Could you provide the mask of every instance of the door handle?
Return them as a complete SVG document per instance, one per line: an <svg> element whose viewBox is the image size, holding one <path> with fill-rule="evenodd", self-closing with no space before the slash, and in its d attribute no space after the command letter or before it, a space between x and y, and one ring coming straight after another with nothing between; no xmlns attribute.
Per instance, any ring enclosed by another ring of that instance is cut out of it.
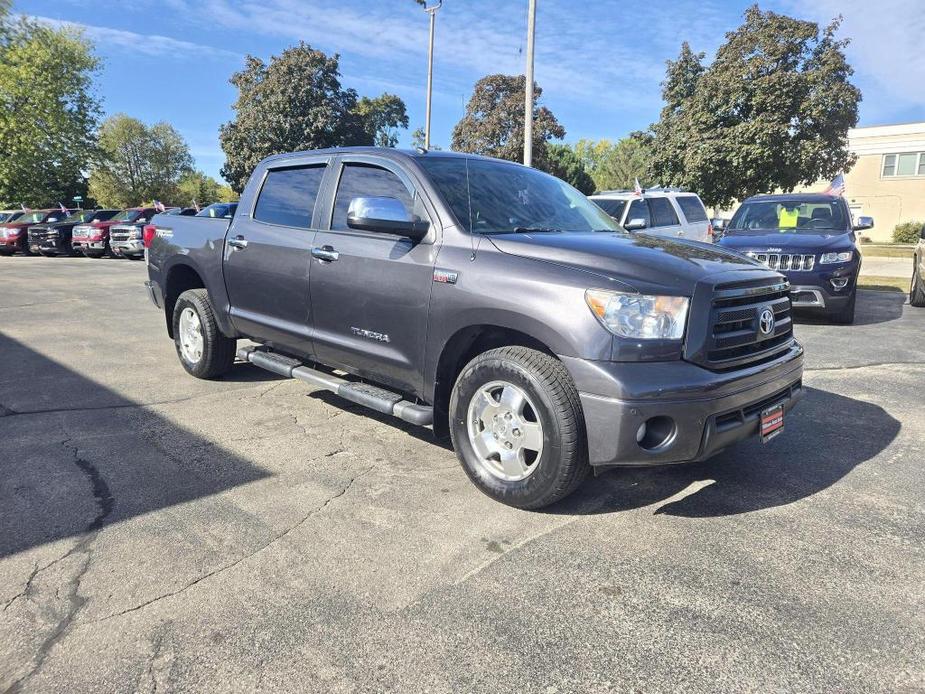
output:
<svg viewBox="0 0 925 694"><path fill-rule="evenodd" d="M246 239L243 236L239 235L233 238L227 240L227 244L236 249L243 249L247 247L248 243Z"/></svg>
<svg viewBox="0 0 925 694"><path fill-rule="evenodd" d="M685 231L681 230L677 232L677 236L680 237L684 236L684 232Z"/></svg>
<svg viewBox="0 0 925 694"><path fill-rule="evenodd" d="M339 254L334 248L326 244L325 246L312 248L311 253L313 257L325 262L332 262L338 260Z"/></svg>

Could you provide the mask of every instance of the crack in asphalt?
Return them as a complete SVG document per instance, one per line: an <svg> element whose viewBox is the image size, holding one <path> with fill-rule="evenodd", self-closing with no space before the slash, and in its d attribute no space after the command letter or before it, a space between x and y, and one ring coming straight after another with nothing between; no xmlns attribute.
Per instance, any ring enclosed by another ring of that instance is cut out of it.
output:
<svg viewBox="0 0 925 694"><path fill-rule="evenodd" d="M178 595L206 580L231 569L245 561L255 556L284 538L304 524L313 517L319 514L333 502L346 494L357 480L366 475L374 469L374 465L368 467L350 478L344 486L335 493L327 498L322 504L305 515L300 520L253 551L235 560L217 568L199 577L180 588L168 592L129 608L103 617L78 624L77 628L107 621L142 609L164 599Z"/></svg>
<svg viewBox="0 0 925 694"><path fill-rule="evenodd" d="M12 684L7 690L8 694L14 694L20 692L28 681L40 671L52 649L70 632L77 616L88 600L80 595L80 585L92 562L93 552L92 545L106 520L114 508L115 500L104 478L90 461L80 457L78 446L69 445L69 437L59 444L71 451L75 464L90 483L92 492L97 508L97 512L92 521L88 524L80 541L65 554L42 567L33 571L21 595L27 595L36 576L52 566L70 557L81 553L86 556L79 569L66 585L68 590L66 612L39 646L33 658L32 668Z"/></svg>

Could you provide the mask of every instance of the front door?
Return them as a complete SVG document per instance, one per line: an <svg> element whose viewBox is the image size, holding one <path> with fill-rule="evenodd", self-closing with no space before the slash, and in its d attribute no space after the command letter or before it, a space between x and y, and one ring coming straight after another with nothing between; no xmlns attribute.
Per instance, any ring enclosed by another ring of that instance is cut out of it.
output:
<svg viewBox="0 0 925 694"><path fill-rule="evenodd" d="M285 347L306 357L312 354L310 319L311 309L309 282L312 249L317 226L313 221L316 200L326 169L326 163L322 160L314 164L274 168L267 171L252 212L239 207L225 241L225 278L230 304L231 319L239 331L260 341Z"/></svg>
<svg viewBox="0 0 925 694"><path fill-rule="evenodd" d="M437 231L432 227L427 239L418 243L397 235L350 229L347 225L347 212L351 199L358 197L390 197L402 201L408 213L426 221L436 218L406 172L393 162L369 156L357 155L343 158L328 231L318 231L313 242L319 256L312 261L311 294L314 316L314 344L317 361L385 384L407 393L419 394L422 388L422 367L435 260Z"/></svg>

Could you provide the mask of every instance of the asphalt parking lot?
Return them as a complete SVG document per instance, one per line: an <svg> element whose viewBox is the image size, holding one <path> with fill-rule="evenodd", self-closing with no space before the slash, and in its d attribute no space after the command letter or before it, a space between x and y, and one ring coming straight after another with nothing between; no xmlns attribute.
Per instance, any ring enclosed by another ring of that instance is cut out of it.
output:
<svg viewBox="0 0 925 694"><path fill-rule="evenodd" d="M607 472L546 513L522 512L491 502L470 484L450 450L416 429L243 364L221 382L195 381L180 368L160 315L143 294L144 264L131 261L0 257L0 690L25 691L496 691L529 692L668 691L919 691L925 688L925 310L911 308L900 293L863 292L856 326L832 326L808 319L796 327L807 353L806 398L787 420L785 433L768 445L748 442L704 464L664 469Z"/></svg>

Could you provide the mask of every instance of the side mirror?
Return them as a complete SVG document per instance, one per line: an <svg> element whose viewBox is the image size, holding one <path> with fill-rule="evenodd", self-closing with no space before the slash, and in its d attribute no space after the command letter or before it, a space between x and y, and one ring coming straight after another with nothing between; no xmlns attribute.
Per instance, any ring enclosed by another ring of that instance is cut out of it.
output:
<svg viewBox="0 0 925 694"><path fill-rule="evenodd" d="M374 232L394 234L417 240L424 238L427 233L427 224L423 222L415 222L404 206L398 199L390 197L358 197L352 199L349 205L347 215L347 224L349 228Z"/></svg>
<svg viewBox="0 0 925 694"><path fill-rule="evenodd" d="M633 231L638 230L645 229L647 225L643 218L635 218L628 221L623 227L628 231Z"/></svg>
<svg viewBox="0 0 925 694"><path fill-rule="evenodd" d="M716 231L722 231L726 228L727 220L720 218L715 218L710 221L712 228Z"/></svg>
<svg viewBox="0 0 925 694"><path fill-rule="evenodd" d="M873 228L874 226L874 218L867 216L859 216L856 221L853 227L854 231L858 231Z"/></svg>

